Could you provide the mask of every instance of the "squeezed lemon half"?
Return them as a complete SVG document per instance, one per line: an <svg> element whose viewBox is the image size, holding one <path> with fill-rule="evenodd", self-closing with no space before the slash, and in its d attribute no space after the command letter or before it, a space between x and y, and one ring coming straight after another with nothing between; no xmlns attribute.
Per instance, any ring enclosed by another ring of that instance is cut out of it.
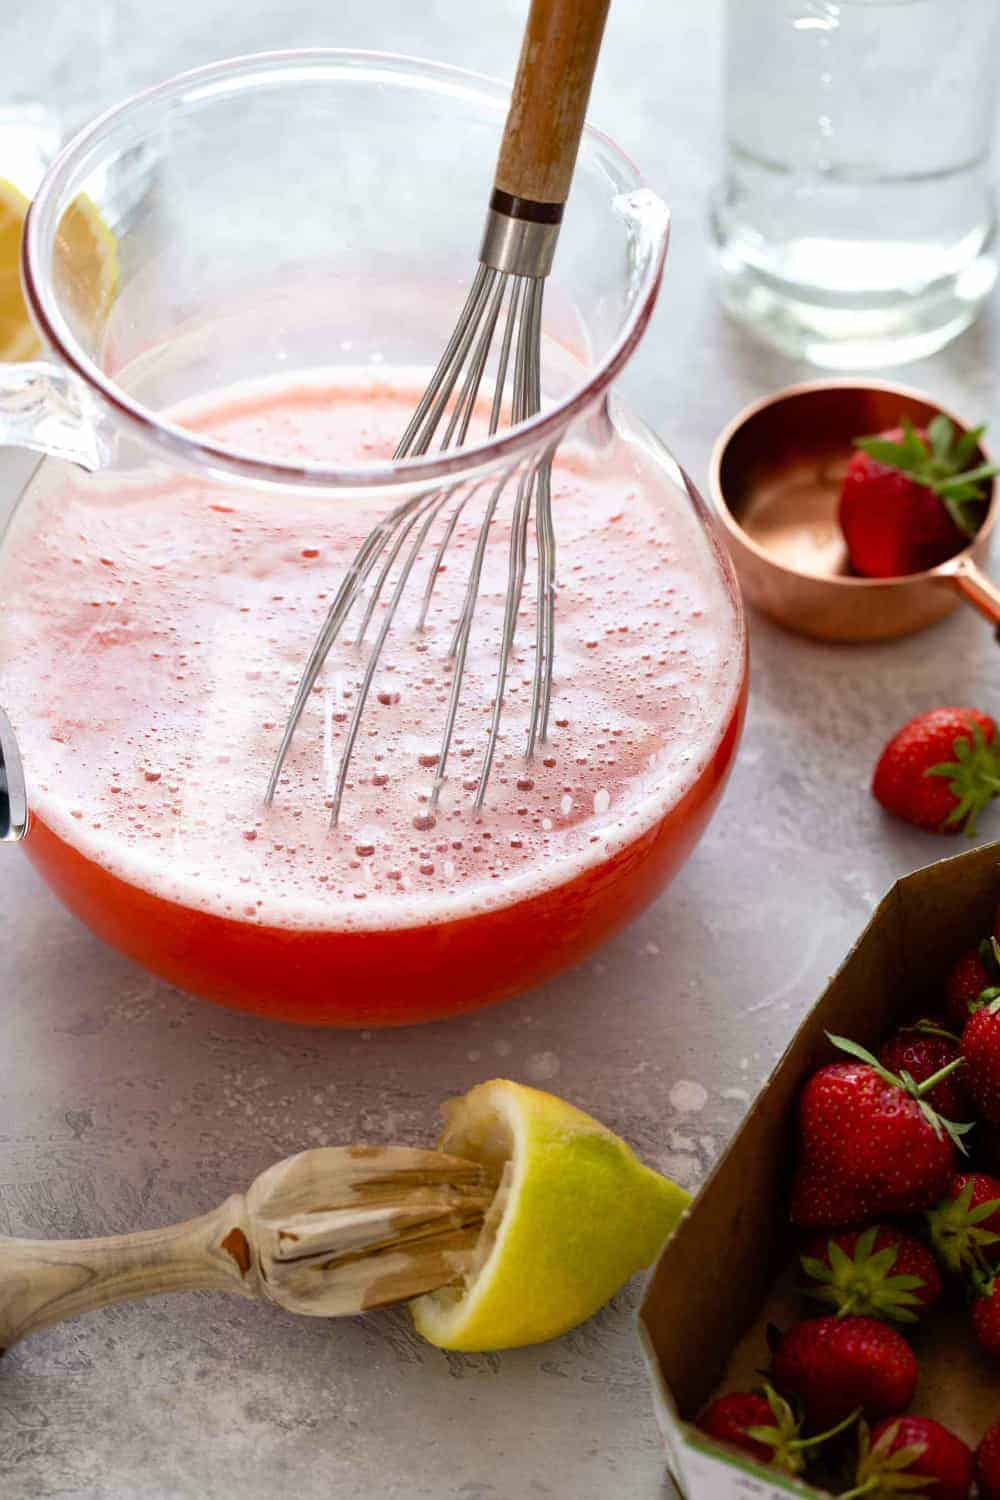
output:
<svg viewBox="0 0 1000 1500"><path fill-rule="evenodd" d="M506 1080L483 1083L447 1106L441 1150L481 1162L497 1174L499 1185L478 1243L474 1263L460 1284L419 1297L410 1305L417 1332L437 1346L451 1350L487 1351L540 1342L556 1337L590 1317L631 1275L654 1259L690 1200L682 1188L641 1163L626 1143L593 1118L553 1095Z"/></svg>
<svg viewBox="0 0 1000 1500"><path fill-rule="evenodd" d="M100 334L117 292L119 275L117 242L89 195L80 194L64 212L56 234L52 270L57 293L76 325L76 330ZM0 361L26 360L37 356L42 346L30 321L21 288L19 270L21 238L29 201L12 183L0 178Z"/></svg>

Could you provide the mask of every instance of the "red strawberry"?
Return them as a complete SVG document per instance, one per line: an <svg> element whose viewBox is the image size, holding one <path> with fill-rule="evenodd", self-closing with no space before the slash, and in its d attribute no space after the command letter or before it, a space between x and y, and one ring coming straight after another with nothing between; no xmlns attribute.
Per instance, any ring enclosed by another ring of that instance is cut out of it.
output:
<svg viewBox="0 0 1000 1500"><path fill-rule="evenodd" d="M949 1270L957 1273L1000 1260L1000 1181L985 1173L956 1173L944 1199L927 1214L932 1247L944 1266Z"/></svg>
<svg viewBox="0 0 1000 1500"><path fill-rule="evenodd" d="M915 430L905 416L899 428L854 441L858 451L850 458L841 492L839 518L854 571L868 577L892 577L931 569L966 546L983 521L988 493L985 483L997 469L976 460L982 426L958 437L949 419L938 414L925 430Z"/></svg>
<svg viewBox="0 0 1000 1500"><path fill-rule="evenodd" d="M979 811L1000 791L1000 756L993 747L997 726L992 718L970 707L939 707L913 718L885 745L875 769L871 793L887 811L926 830L953 834L963 827L972 835Z"/></svg>
<svg viewBox="0 0 1000 1500"><path fill-rule="evenodd" d="M879 1061L892 1073L901 1076L908 1073L919 1085L961 1056L958 1038L929 1018L903 1028L891 1035L881 1047L878 1054ZM964 1119L970 1114L969 1100L961 1081L961 1070L957 1070L936 1085L926 1096L934 1111L948 1119Z"/></svg>
<svg viewBox="0 0 1000 1500"><path fill-rule="evenodd" d="M969 950L959 958L948 976L945 994L947 1018L950 1025L960 1034L972 1011L987 999L1000 997L1000 966L997 959L995 938L983 940L976 949Z"/></svg>
<svg viewBox="0 0 1000 1500"><path fill-rule="evenodd" d="M845 1231L828 1238L821 1236L812 1241L801 1258L802 1267L813 1283L805 1287L808 1296L833 1304L839 1317L854 1315L880 1317L900 1322L916 1322L921 1314L938 1300L943 1284L933 1256L921 1242L888 1225L876 1225L862 1231Z"/></svg>
<svg viewBox="0 0 1000 1500"><path fill-rule="evenodd" d="M938 1117L924 1097L936 1085L933 1077L918 1085L890 1074L870 1053L847 1039L831 1036L829 1040L856 1060L832 1064L820 1069L806 1084L799 1103L797 1159L792 1187L791 1218L802 1228L823 1228L862 1223L883 1215L905 1214L929 1207L945 1195L956 1165L955 1148L967 1127Z"/></svg>
<svg viewBox="0 0 1000 1500"><path fill-rule="evenodd" d="M772 1373L775 1386L788 1396L797 1398L802 1404L808 1425L824 1427L839 1422L858 1407L870 1419L900 1413L912 1400L918 1375L916 1358L904 1338L888 1324L873 1318L829 1316L800 1322L782 1336L773 1354Z"/></svg>
<svg viewBox="0 0 1000 1500"><path fill-rule="evenodd" d="M714 1400L697 1419L697 1426L714 1439L740 1449L761 1462L776 1467L789 1474L800 1474L804 1469L808 1449L826 1441L855 1419L856 1413L832 1431L807 1439L800 1435L800 1425L787 1401L765 1382L762 1393L730 1393Z"/></svg>
<svg viewBox="0 0 1000 1500"><path fill-rule="evenodd" d="M697 1426L714 1439L738 1448L765 1464L773 1463L791 1473L800 1472L801 1464L789 1465L788 1440L797 1437L799 1428L788 1404L774 1392L775 1400L782 1403L782 1412L768 1395L738 1392L725 1395L712 1402L697 1419ZM765 1441L761 1435L765 1432L769 1434Z"/></svg>
<svg viewBox="0 0 1000 1500"><path fill-rule="evenodd" d="M970 1098L979 1114L991 1125L1000 1126L1000 997L989 1002L971 1016L962 1034L961 1048L965 1063L964 1073Z"/></svg>
<svg viewBox="0 0 1000 1500"><path fill-rule="evenodd" d="M974 1282L975 1293L971 1312L973 1332L981 1347L990 1355L1000 1358L1000 1279L980 1275Z"/></svg>
<svg viewBox="0 0 1000 1500"><path fill-rule="evenodd" d="M849 1493L856 1495L863 1493L888 1500L896 1491L912 1490L933 1500L968 1500L973 1478L973 1454L965 1443L941 1424L924 1416L891 1417L876 1424L869 1433L862 1424L856 1480L857 1489Z"/></svg>
<svg viewBox="0 0 1000 1500"><path fill-rule="evenodd" d="M1000 1500L1000 1420L991 1426L983 1437L976 1452L976 1476L979 1492L979 1500Z"/></svg>

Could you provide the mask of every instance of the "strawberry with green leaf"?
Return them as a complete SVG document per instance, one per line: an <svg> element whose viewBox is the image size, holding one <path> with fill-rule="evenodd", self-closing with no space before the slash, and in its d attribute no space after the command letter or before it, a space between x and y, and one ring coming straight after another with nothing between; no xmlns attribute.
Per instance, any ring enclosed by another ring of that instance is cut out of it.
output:
<svg viewBox="0 0 1000 1500"><path fill-rule="evenodd" d="M789 1475L802 1474L811 1453L856 1421L859 1413L856 1409L829 1431L809 1437L802 1437L801 1424L788 1401L777 1393L770 1384L765 1382L760 1392L732 1392L713 1400L697 1419L698 1428L717 1441L738 1448L760 1462L774 1467Z"/></svg>
<svg viewBox="0 0 1000 1500"><path fill-rule="evenodd" d="M945 1003L948 1022L961 1033L968 1021L970 1015L991 1000L1000 998L1000 944L995 936L982 939L978 947L966 951L955 963L946 981Z"/></svg>
<svg viewBox="0 0 1000 1500"><path fill-rule="evenodd" d="M934 1419L917 1416L890 1418L876 1424L870 1431L863 1422L859 1429L859 1452L855 1487L841 1496L839 1500L855 1500L864 1494L875 1500L891 1500L908 1492L932 1500L968 1500L973 1481L974 1459L972 1452L960 1438Z"/></svg>
<svg viewBox="0 0 1000 1500"><path fill-rule="evenodd" d="M970 1288L973 1295L971 1315L972 1329L980 1348L992 1356L1000 1358L1000 1277L978 1270L972 1274Z"/></svg>
<svg viewBox="0 0 1000 1500"><path fill-rule="evenodd" d="M882 578L911 574L935 567L966 546L982 524L989 497L989 483L998 468L979 459L979 443L985 428L981 426L959 435L949 419L940 413L923 429L917 429L905 415L899 428L854 441L857 450L850 460L841 491L839 519L854 570L865 577Z"/></svg>
<svg viewBox="0 0 1000 1500"><path fill-rule="evenodd" d="M806 1295L834 1306L838 1317L860 1315L913 1324L942 1294L942 1279L932 1254L922 1243L890 1225L877 1224L860 1231L845 1231L829 1237L818 1237L808 1245L800 1261L808 1280L804 1288Z"/></svg>
<svg viewBox="0 0 1000 1500"><path fill-rule="evenodd" d="M946 1269L957 1274L1000 1261L1000 1180L986 1173L955 1173L947 1194L926 1216L932 1249Z"/></svg>
<svg viewBox="0 0 1000 1500"><path fill-rule="evenodd" d="M871 1053L850 1039L829 1035L832 1044L847 1055L847 1060L822 1067L807 1082L798 1103L797 1156L791 1194L791 1218L799 1227L817 1229L869 1224L875 1218L912 1213L932 1206L945 1195L957 1166L956 1150L964 1151L963 1137L973 1126L940 1117L927 1100L938 1084L963 1064L959 1057L919 1084L906 1074L894 1075Z"/></svg>
<svg viewBox="0 0 1000 1500"><path fill-rule="evenodd" d="M879 1062L899 1077L910 1076L918 1085L961 1056L959 1038L933 1017L925 1017L897 1030L882 1043L878 1052ZM962 1084L961 1069L957 1069L938 1084L928 1096L928 1101L939 1115L952 1119L971 1118L970 1103Z"/></svg>
<svg viewBox="0 0 1000 1500"><path fill-rule="evenodd" d="M946 706L927 711L910 720L884 747L874 772L871 793L887 812L926 830L941 833L974 833L979 812L1000 793L1000 750L996 742L996 724L992 718L973 708Z"/></svg>

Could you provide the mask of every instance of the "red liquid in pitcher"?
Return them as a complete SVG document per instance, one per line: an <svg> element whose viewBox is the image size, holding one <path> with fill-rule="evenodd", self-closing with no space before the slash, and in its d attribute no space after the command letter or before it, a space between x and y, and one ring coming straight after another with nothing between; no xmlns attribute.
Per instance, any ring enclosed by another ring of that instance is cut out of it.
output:
<svg viewBox="0 0 1000 1500"><path fill-rule="evenodd" d="M742 709L744 653L736 608L696 519L631 447L596 459L567 447L553 473L553 504L559 546L556 668L549 739L528 764L523 753L534 663L533 552L508 684L501 736L483 813L471 806L490 720L507 568L510 504L501 508L489 544L445 791L433 817L428 802L451 678L447 650L488 489L464 510L435 589L426 631L413 629L431 550L418 563L376 675L336 828L329 828L329 802L365 656L350 634L331 654L296 736L274 806L263 807L263 790L298 674L349 558L384 504L216 487L184 474L71 477L49 468L21 506L0 563L4 615L1 690L21 742L34 821L25 847L51 886L96 933L179 987L227 1004L309 1023L399 1025L465 1010L525 988L572 963L634 915L660 889L691 848L716 802L735 748ZM233 446L285 461L357 461L388 456L414 402L410 391L293 385L232 391L177 418ZM369 641L381 621L390 590L374 611Z"/></svg>

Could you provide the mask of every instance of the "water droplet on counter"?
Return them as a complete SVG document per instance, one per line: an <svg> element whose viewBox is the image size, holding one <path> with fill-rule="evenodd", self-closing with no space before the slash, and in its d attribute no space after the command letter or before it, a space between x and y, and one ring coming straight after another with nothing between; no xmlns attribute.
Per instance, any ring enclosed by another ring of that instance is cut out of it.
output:
<svg viewBox="0 0 1000 1500"><path fill-rule="evenodd" d="M677 1110L683 1112L697 1112L703 1109L708 1099L708 1092L704 1086L695 1081L680 1080L670 1088L669 1099L672 1106Z"/></svg>

